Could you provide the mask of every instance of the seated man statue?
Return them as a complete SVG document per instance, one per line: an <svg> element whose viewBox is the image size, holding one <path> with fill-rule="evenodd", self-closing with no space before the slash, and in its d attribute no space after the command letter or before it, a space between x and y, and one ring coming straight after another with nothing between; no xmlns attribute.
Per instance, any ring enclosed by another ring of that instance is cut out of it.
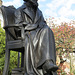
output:
<svg viewBox="0 0 75 75"><path fill-rule="evenodd" d="M23 75L57 75L56 72L56 71L58 68L56 65L56 54L55 45L54 36L52 31L47 25L43 17L42 12L38 9L38 5L37 0L24 0L24 4L16 10L15 15L15 23L19 25L22 25L24 27L25 31L24 34L25 32L25 40L24 38L25 42L25 49L24 53L25 51L24 62L25 60L24 64L24 68L25 74Z"/></svg>

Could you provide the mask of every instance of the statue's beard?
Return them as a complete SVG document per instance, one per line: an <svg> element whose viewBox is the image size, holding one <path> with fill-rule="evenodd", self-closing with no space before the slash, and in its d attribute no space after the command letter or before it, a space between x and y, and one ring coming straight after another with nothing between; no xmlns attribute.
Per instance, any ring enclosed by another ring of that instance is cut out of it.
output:
<svg viewBox="0 0 75 75"><path fill-rule="evenodd" d="M33 6L38 7L38 3L36 2L32 2L32 4Z"/></svg>
<svg viewBox="0 0 75 75"><path fill-rule="evenodd" d="M28 1L27 4L32 7L36 9L38 7L38 3L33 1Z"/></svg>

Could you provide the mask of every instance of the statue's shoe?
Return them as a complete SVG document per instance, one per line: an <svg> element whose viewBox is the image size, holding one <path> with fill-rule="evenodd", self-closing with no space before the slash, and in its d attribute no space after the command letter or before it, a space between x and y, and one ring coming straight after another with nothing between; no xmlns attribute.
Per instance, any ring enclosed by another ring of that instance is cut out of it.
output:
<svg viewBox="0 0 75 75"><path fill-rule="evenodd" d="M54 72L58 70L58 66L53 64L50 64L48 68L48 71L54 71Z"/></svg>
<svg viewBox="0 0 75 75"><path fill-rule="evenodd" d="M48 72L51 71L57 71L58 67L58 66L49 61L48 61L43 65L43 69Z"/></svg>

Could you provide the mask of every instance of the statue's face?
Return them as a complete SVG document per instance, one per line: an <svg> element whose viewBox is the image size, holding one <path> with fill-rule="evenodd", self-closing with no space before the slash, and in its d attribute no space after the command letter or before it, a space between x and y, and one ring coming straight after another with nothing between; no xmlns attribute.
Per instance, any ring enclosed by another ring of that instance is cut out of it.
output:
<svg viewBox="0 0 75 75"><path fill-rule="evenodd" d="M28 2L33 5L36 6L38 6L37 0L29 0Z"/></svg>
<svg viewBox="0 0 75 75"><path fill-rule="evenodd" d="M29 0L29 2L34 3L34 4L37 3L37 0Z"/></svg>
<svg viewBox="0 0 75 75"><path fill-rule="evenodd" d="M35 2L36 4L37 0L30 0L28 1Z"/></svg>
<svg viewBox="0 0 75 75"><path fill-rule="evenodd" d="M36 2L39 0L22 0L26 2L27 2L31 5L36 6L34 7L38 7L38 3Z"/></svg>

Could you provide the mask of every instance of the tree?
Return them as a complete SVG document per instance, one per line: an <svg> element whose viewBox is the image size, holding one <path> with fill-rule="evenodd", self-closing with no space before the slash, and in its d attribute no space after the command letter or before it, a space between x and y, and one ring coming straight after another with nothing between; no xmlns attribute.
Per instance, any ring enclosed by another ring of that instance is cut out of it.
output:
<svg viewBox="0 0 75 75"><path fill-rule="evenodd" d="M57 54L61 55L61 56L65 53L72 52L75 39L75 27L73 26L68 26L68 24L66 23L64 24L60 25L62 26L58 26L54 28L52 28L52 29L54 33L56 46Z"/></svg>
<svg viewBox="0 0 75 75"><path fill-rule="evenodd" d="M75 27L74 26L69 26L67 23L61 24L60 26L54 27L52 29L54 33L54 36L55 36L55 44L56 44L57 55L59 55L61 62L63 61L63 57L65 58L70 58L70 55L69 54L70 54L70 52L72 52L73 51L74 42L75 42ZM62 57L62 56L64 56Z"/></svg>

